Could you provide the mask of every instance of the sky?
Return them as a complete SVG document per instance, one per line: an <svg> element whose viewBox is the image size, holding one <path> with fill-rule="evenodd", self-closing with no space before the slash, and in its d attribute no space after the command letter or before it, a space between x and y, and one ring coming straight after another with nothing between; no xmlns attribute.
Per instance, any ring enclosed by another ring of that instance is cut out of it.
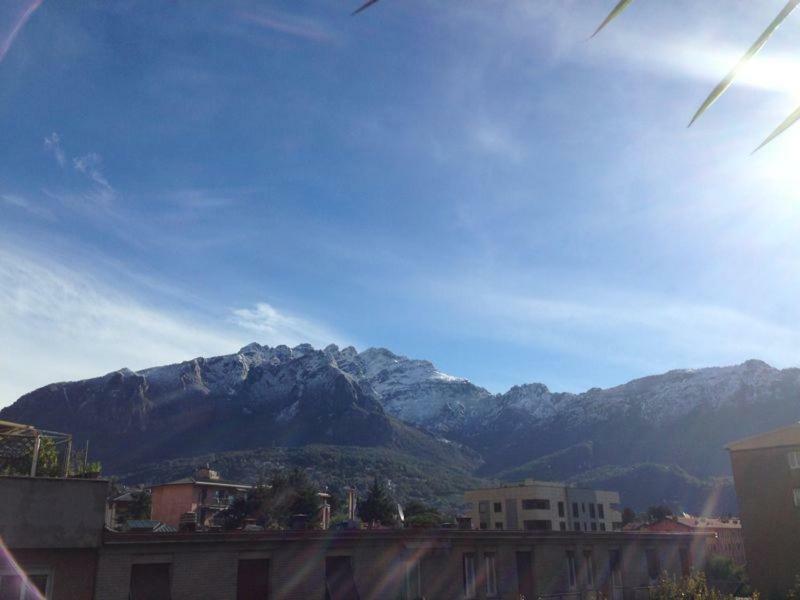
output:
<svg viewBox="0 0 800 600"><path fill-rule="evenodd" d="M596 38L588 37L613 5L612 0L383 0L354 18L355 0L114 1L6 0L0 14L0 407L45 384L232 352L249 343L378 346L435 363L440 369L501 393L516 383L543 382L553 390L578 392L672 369L732 364L757 357L777 367L800 366L800 204L800 126L754 154L750 153L800 102L800 13L792 16L732 88L689 130L685 126L701 101L785 3L781 0L677 0L668 3L639 0Z"/></svg>

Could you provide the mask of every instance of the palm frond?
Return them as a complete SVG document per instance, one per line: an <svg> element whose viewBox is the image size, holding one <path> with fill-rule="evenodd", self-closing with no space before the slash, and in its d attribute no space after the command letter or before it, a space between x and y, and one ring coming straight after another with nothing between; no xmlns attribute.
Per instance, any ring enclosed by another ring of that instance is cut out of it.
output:
<svg viewBox="0 0 800 600"><path fill-rule="evenodd" d="M353 12L352 15L355 15L365 10L377 2L379 1L377 0L367 0L367 1L363 3L360 7Z"/></svg>
<svg viewBox="0 0 800 600"><path fill-rule="evenodd" d="M689 126L693 124L730 86L735 78L747 62L753 58L763 47L774 32L791 13L800 4L800 0L790 0L787 4L773 20L755 42L741 58L735 66L717 85L711 92L691 119Z"/></svg>
<svg viewBox="0 0 800 600"><path fill-rule="evenodd" d="M616 6L612 10L594 32L591 37L595 37L599 32L630 5L633 0L620 0Z"/></svg>
<svg viewBox="0 0 800 600"><path fill-rule="evenodd" d="M800 118L800 106L795 111L788 116L759 146L752 152L755 153L773 140L797 122Z"/></svg>

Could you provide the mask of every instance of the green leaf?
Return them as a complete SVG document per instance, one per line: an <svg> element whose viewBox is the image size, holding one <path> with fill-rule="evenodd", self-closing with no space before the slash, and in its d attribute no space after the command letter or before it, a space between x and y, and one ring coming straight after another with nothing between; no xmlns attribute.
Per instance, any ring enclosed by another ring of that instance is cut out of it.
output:
<svg viewBox="0 0 800 600"><path fill-rule="evenodd" d="M800 118L800 106L795 111L788 116L759 146L752 152L755 153L773 140L797 122Z"/></svg>
<svg viewBox="0 0 800 600"><path fill-rule="evenodd" d="M379 0L368 0L363 4L356 10L351 15L355 15L365 10L378 1Z"/></svg>
<svg viewBox="0 0 800 600"><path fill-rule="evenodd" d="M598 27L592 35L591 37L595 37L602 29L622 12L624 11L633 0L620 0L616 6L612 10L605 19Z"/></svg>
<svg viewBox="0 0 800 600"><path fill-rule="evenodd" d="M787 4L780 12L738 62L732 70L722 79L705 100L690 121L689 126L693 124L730 86L735 78L746 63L756 55L763 47L774 32L796 7L800 4L800 0L790 0Z"/></svg>

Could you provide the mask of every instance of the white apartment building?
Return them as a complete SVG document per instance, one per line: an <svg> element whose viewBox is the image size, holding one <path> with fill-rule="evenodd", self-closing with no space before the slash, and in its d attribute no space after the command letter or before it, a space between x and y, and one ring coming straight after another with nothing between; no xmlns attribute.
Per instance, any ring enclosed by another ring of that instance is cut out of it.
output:
<svg viewBox="0 0 800 600"><path fill-rule="evenodd" d="M587 532L603 532L621 529L620 495L616 492L571 487L561 483L527 480L523 483L466 491L467 514L472 520L473 526L482 529L578 531Z"/></svg>

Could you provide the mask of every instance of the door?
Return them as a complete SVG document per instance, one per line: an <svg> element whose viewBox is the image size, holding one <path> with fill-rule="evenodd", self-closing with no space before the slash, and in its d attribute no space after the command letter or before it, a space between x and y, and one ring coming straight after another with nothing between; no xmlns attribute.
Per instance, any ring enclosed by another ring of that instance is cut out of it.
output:
<svg viewBox="0 0 800 600"><path fill-rule="evenodd" d="M535 587L533 565L533 556L532 552L516 552L517 575L518 581L518 592L520 600L533 600L535 597Z"/></svg>

